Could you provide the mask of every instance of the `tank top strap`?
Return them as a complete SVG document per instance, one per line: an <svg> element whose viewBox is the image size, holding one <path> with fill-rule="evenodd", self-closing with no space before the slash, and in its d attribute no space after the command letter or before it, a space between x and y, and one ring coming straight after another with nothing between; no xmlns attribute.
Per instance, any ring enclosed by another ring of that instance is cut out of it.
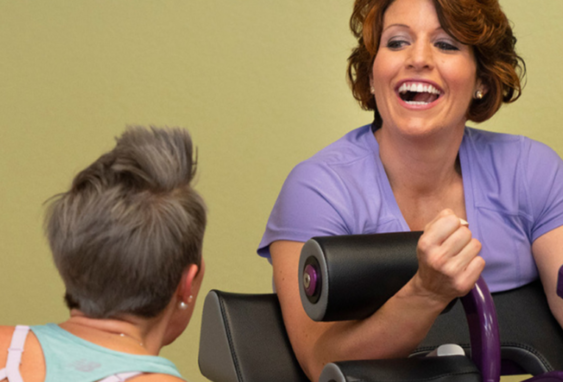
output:
<svg viewBox="0 0 563 382"><path fill-rule="evenodd" d="M21 357L24 350L24 346L26 338L29 332L29 326L17 325L14 331L8 353L7 361L5 369L0 370L0 381L4 380L7 376L8 382L23 382L19 369L19 366L21 362Z"/></svg>
<svg viewBox="0 0 563 382"><path fill-rule="evenodd" d="M123 382L133 377L134 377L144 373L141 372L128 372L124 373L119 373L105 378L99 381L100 382Z"/></svg>

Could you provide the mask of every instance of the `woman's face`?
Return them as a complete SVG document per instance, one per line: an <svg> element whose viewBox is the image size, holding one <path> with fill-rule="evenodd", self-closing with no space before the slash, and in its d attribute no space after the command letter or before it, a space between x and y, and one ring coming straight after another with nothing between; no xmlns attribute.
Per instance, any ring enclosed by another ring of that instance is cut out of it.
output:
<svg viewBox="0 0 563 382"><path fill-rule="evenodd" d="M472 48L459 42L449 35L441 28L432 0L395 0L384 14L384 24L379 49L373 65L371 83L378 109L383 120L383 128L394 128L398 131L411 136L423 136L449 129L461 128L465 125L467 112L474 93L481 85L476 79L476 63Z"/></svg>

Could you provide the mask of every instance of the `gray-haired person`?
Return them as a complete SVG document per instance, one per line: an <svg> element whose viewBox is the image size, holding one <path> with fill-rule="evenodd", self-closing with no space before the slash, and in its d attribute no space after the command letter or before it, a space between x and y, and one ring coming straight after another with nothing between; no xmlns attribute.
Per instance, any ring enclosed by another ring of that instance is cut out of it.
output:
<svg viewBox="0 0 563 382"><path fill-rule="evenodd" d="M179 128L156 128L130 127L119 137L115 148L102 156L76 176L69 191L56 196L51 200L45 222L45 228L55 263L66 287L65 299L70 311L70 319L58 325L0 327L0 368L0 381L18 382L61 381L83 382L104 381L179 381L183 380L173 363L158 356L160 349L175 340L184 330L189 322L204 273L201 250L206 221L206 212L203 200L190 184L195 173L192 141L187 131Z"/></svg>

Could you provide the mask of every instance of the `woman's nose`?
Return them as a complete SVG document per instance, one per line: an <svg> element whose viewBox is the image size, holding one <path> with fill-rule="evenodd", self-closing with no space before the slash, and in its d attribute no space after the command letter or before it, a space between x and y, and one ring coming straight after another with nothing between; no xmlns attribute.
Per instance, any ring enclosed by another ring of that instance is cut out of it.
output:
<svg viewBox="0 0 563 382"><path fill-rule="evenodd" d="M409 56L406 63L408 67L411 67L416 70L430 69L434 67L434 61L432 45L427 43L422 42L418 42L412 45L409 51Z"/></svg>

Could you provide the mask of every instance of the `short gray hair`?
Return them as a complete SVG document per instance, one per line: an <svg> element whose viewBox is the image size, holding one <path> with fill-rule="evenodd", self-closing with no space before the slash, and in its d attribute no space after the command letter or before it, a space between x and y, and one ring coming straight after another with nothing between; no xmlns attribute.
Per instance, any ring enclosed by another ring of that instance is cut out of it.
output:
<svg viewBox="0 0 563 382"><path fill-rule="evenodd" d="M168 304L180 281L184 268L190 264L201 265L201 250L206 221L206 209L203 200L190 184L195 174L196 165L191 138L187 131L179 128L134 127L130 127L119 137L115 148L101 157L75 177L69 191L55 196L50 203L45 221L45 229L55 263L66 287L65 299L69 308L76 308L92 318L116 317L126 313L148 318L158 315Z"/></svg>

